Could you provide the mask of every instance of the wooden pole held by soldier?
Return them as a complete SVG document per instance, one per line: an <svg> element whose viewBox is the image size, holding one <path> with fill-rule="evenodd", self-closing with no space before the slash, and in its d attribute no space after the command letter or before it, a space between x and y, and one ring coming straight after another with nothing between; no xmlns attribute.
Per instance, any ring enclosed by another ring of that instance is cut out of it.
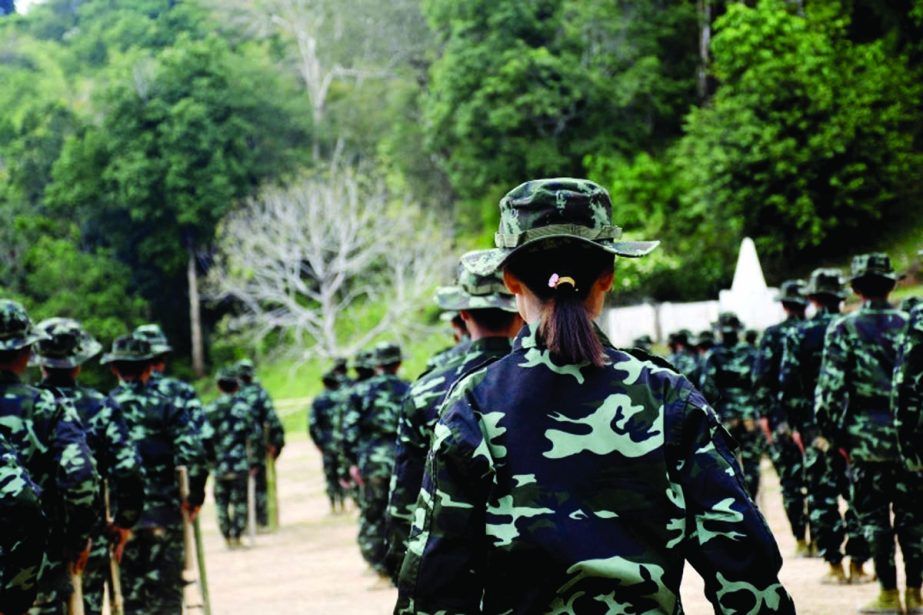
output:
<svg viewBox="0 0 923 615"><path fill-rule="evenodd" d="M270 528L273 532L279 529L279 507L278 498L277 477L275 463L275 458L273 454L268 454L266 458L266 466L268 501L268 512Z"/></svg>
<svg viewBox="0 0 923 615"><path fill-rule="evenodd" d="M110 615L124 615L124 601L121 584L120 576L119 563L116 557L114 548L110 547L109 552L109 563L108 584L110 604ZM110 499L108 483L104 481L103 483L105 510L105 516L107 524L111 524L113 521L110 505Z"/></svg>
<svg viewBox="0 0 923 615"><path fill-rule="evenodd" d="M67 611L68 615L84 615L84 604L82 588L82 574L75 571L73 562L69 562L67 566L68 568L68 574L72 588L72 592L69 596L67 606Z"/></svg>
<svg viewBox="0 0 923 615"><path fill-rule="evenodd" d="M200 609L204 610L202 597L198 583L199 579L196 568L196 556L193 524L190 520L188 513L184 508L182 512L184 548L184 564L182 573L184 610ZM184 465L176 468L178 478L180 495L183 502L188 501L189 491L188 470Z"/></svg>
<svg viewBox="0 0 923 615"><path fill-rule="evenodd" d="M256 542L257 527L256 500L256 478L252 473L248 473L247 482L247 532L250 544L254 546Z"/></svg>

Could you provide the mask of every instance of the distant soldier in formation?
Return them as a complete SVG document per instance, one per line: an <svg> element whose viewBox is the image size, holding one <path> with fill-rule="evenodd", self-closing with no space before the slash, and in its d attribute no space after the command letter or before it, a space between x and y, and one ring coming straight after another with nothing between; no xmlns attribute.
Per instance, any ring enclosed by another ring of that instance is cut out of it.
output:
<svg viewBox="0 0 923 615"><path fill-rule="evenodd" d="M375 347L374 358L377 373L366 381L360 391L353 393L350 400L350 412L344 416L343 430L345 458L350 465L350 475L360 487L360 511L359 546L363 556L384 582L389 580L385 563L386 550L385 539L385 518L388 501L388 491L393 468L401 403L410 385L396 375L402 361L401 347L391 343L381 343Z"/></svg>
<svg viewBox="0 0 923 615"><path fill-rule="evenodd" d="M256 457L262 454L261 430L256 427L252 411L244 399L239 395L240 383L235 368L226 367L219 370L216 377L216 383L221 395L205 408L206 417L213 430L215 457L213 470L214 482L213 486L219 529L229 548L242 547L241 537L247 527L247 484L249 473L258 471Z"/></svg>
<svg viewBox="0 0 923 615"><path fill-rule="evenodd" d="M682 329L672 333L668 337L668 345L670 349L670 353L667 358L670 363L682 374L694 382L698 382L694 379L698 364L698 357L694 349L691 338L693 334L687 329Z"/></svg>
<svg viewBox="0 0 923 615"><path fill-rule="evenodd" d="M888 255L881 253L872 253L853 257L851 286L864 302L859 309L836 320L828 327L816 398L816 415L822 433L832 447L844 449L852 464L852 501L868 541L880 586L879 596L859 611L866 613L902 613L901 602L897 584L894 544L895 533L902 550L907 585L905 597L907 612L921 613L920 587L923 580L923 474L908 470L899 457L897 431L890 405L892 380L898 354L898 340L906 325L907 314L893 308L886 300L897 279Z"/></svg>
<svg viewBox="0 0 923 615"><path fill-rule="evenodd" d="M323 375L322 380L324 391L316 396L312 402L308 417L308 432L312 441L321 453L327 494L332 513L344 509L346 493L339 483L338 461L339 457L337 433L340 427L339 406L340 391L342 383L341 376L332 369Z"/></svg>
<svg viewBox="0 0 923 615"><path fill-rule="evenodd" d="M436 424L400 580L396 613L434 614L441 613L681 613L679 586L687 558L705 579L705 593L718 613L794 613L794 605L777 578L782 561L772 535L743 488L731 441L700 393L684 377L654 362L614 348L594 325L614 278L614 255L639 258L652 250L657 243L624 241L612 220L609 194L591 181L562 178L526 182L501 200L498 248L465 261L471 272L485 276L501 270L526 322L508 354L467 375L447 398Z"/></svg>
<svg viewBox="0 0 923 615"><path fill-rule="evenodd" d="M730 312L720 313L717 325L721 336L721 342L709 351L704 360L701 377L701 391L709 402L713 404L723 424L738 443L743 473L750 496L755 499L759 488L761 455L764 449L764 440L757 427L758 413L752 391L751 375L756 361L756 350L739 338L743 326L738 317Z"/></svg>
<svg viewBox="0 0 923 615"><path fill-rule="evenodd" d="M4 528L0 535L0 603L4 612L11 615L25 612L34 601L37 589L37 581L44 558L47 536L47 522L41 506L40 490L18 458L17 452L0 432L0 527Z"/></svg>
<svg viewBox="0 0 923 615"><path fill-rule="evenodd" d="M207 477L207 462L197 429L186 409L148 384L152 369L151 362L154 356L148 341L139 336L127 335L114 340L111 352L103 356L101 363L110 367L120 383L110 394L110 398L120 407L129 432L139 451L144 468L144 508L141 517L125 547L121 570L126 612L134 614L179 614L182 610L182 575L184 556L182 509L194 519L204 499L204 488ZM189 497L185 501L180 498L177 471L178 465L187 467L190 485Z"/></svg>
<svg viewBox="0 0 923 615"><path fill-rule="evenodd" d="M650 335L645 334L634 339L632 343L632 347L638 348L648 354L653 354L654 341Z"/></svg>
<svg viewBox="0 0 923 615"><path fill-rule="evenodd" d="M900 349L897 368L894 375L892 404L898 436L898 443L902 459L908 469L916 472L923 471L923 403L923 302L918 302L911 308L907 327L900 341Z"/></svg>
<svg viewBox="0 0 923 615"><path fill-rule="evenodd" d="M99 353L102 348L75 320L63 318L53 318L40 322L37 328L47 336L36 345L35 361L41 368L43 376L40 387L56 392L73 403L80 418L99 473L108 491L108 511L103 496L96 501L97 516L92 535L92 549L87 567L83 574L83 593L85 613L99 615L102 611L105 586L109 573L110 543L116 557L120 558L131 531L139 519L144 505L144 487L142 462L117 403L93 389L82 386L77 382L82 364ZM66 609L66 603L60 603L57 610ZM64 562L55 562L56 566L64 567Z"/></svg>
<svg viewBox="0 0 923 615"><path fill-rule="evenodd" d="M744 338L747 344L754 347L757 347L760 341L760 332L755 329L747 329L744 334Z"/></svg>
<svg viewBox="0 0 923 615"><path fill-rule="evenodd" d="M240 395L251 409L255 423L262 434L264 450L256 455L257 466L256 475L256 502L257 524L259 528L264 530L269 528L269 500L267 476L267 456L274 460L278 458L285 444L284 429L275 411L272 399L256 378L254 365L249 359L243 359L236 364L237 375L241 382Z"/></svg>
<svg viewBox="0 0 923 615"><path fill-rule="evenodd" d="M425 371L430 371L441 367L451 360L460 355L464 354L471 341L469 337L463 320L458 312L454 311L447 311L442 313L441 319L449 322L452 328L455 344L436 353L430 358L426 365Z"/></svg>
<svg viewBox="0 0 923 615"><path fill-rule="evenodd" d="M699 332L697 336L694 348L697 360L697 365L695 370L689 380L697 386L701 386L701 380L706 357L711 350L715 345L715 335L712 330L707 329Z"/></svg>
<svg viewBox="0 0 923 615"><path fill-rule="evenodd" d="M471 343L464 354L459 354L439 368L424 373L411 387L402 403L396 457L389 498L387 532L388 551L387 570L395 582L406 551L406 545L423 476L426 456L442 402L456 381L465 374L508 354L511 349L510 339L516 336L522 325L513 296L505 286L500 275L478 276L460 267L456 286L440 288L435 299L441 308L458 312L466 326Z"/></svg>
<svg viewBox="0 0 923 615"><path fill-rule="evenodd" d="M804 447L803 464L812 540L820 555L829 566L821 580L822 584L869 583L873 578L864 571L864 563L869 559L869 549L857 516L851 504L847 507L844 518L840 511L840 497L850 503L850 488L846 457L823 436L816 420L814 409L814 394L820 373L825 333L830 323L838 317L841 303L846 298L840 270L819 268L813 271L804 292L816 311L814 315L786 334L780 375L781 407L790 428L799 435ZM845 554L850 557L849 577L843 569L843 544L846 537Z"/></svg>
<svg viewBox="0 0 923 615"><path fill-rule="evenodd" d="M783 321L765 329L758 348L757 358L752 375L755 392L755 403L765 428L771 459L779 477L784 508L796 541L796 554L803 557L811 556L811 548L807 539L808 519L805 512L805 499L800 434L794 432L780 402L780 374L786 336L799 327L804 320L808 301L802 293L806 283L800 280L787 280L781 286L779 299L786 315Z"/></svg>
<svg viewBox="0 0 923 615"><path fill-rule="evenodd" d="M13 301L0 299L0 431L40 490L44 517L37 516L34 521L15 526L3 526L3 533L32 545L45 539L46 520L52 531L45 551L48 563L39 575L38 592L32 611L36 613L63 613L72 590L69 571L80 573L86 565L89 554L91 532L98 516L99 476L78 415L72 403L60 393L23 384L19 377L26 371L33 345L47 336L34 328L25 308ZM23 579L13 578L9 583L13 592L33 591L29 574L35 569L26 567Z"/></svg>

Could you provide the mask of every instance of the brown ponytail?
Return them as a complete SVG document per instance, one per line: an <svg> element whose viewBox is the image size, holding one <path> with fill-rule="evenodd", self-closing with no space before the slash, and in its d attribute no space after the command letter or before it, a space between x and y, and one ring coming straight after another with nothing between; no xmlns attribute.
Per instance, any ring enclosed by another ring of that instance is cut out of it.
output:
<svg viewBox="0 0 923 615"><path fill-rule="evenodd" d="M523 282L543 303L542 318L537 334L553 356L567 363L578 363L587 362L597 366L603 366L603 346L595 330L585 304L591 288L601 276L612 271L614 263L613 255L583 242L565 241L551 247L526 250L510 259L506 266L508 271Z"/></svg>

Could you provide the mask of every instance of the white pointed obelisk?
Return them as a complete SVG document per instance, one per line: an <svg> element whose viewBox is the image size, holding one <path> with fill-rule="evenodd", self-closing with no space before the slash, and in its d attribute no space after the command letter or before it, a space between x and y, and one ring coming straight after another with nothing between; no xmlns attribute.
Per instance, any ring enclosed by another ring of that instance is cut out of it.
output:
<svg viewBox="0 0 923 615"><path fill-rule="evenodd" d="M721 291L719 295L720 311L734 311L747 328L763 329L780 321L785 314L776 299L777 289L767 287L753 239L747 237L742 241L731 289Z"/></svg>

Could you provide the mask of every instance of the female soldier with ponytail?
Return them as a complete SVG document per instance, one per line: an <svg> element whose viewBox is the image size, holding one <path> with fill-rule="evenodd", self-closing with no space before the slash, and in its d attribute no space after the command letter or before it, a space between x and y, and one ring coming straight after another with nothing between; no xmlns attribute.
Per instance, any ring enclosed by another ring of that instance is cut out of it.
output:
<svg viewBox="0 0 923 615"><path fill-rule="evenodd" d="M611 202L606 191L592 182L567 178L530 181L514 189L500 202L501 220L495 249L465 264L481 276L500 268L526 323L513 345L513 352L459 381L440 412L400 581L396 613L441 614L509 614L682 613L679 591L685 560L705 578L707 596L718 613L794 613L791 598L776 578L782 559L768 527L745 491L731 441L700 393L677 372L613 347L592 322L600 313L614 277L614 256L641 257L653 250L657 243L621 241L621 230L611 222Z"/></svg>

